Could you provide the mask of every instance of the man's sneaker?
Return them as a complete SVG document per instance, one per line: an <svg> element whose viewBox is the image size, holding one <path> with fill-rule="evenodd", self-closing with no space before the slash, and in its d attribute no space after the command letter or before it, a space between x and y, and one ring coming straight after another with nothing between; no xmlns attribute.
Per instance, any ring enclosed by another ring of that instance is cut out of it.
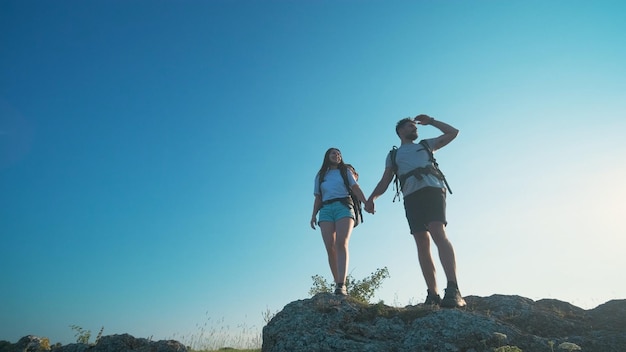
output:
<svg viewBox="0 0 626 352"><path fill-rule="evenodd" d="M441 296L440 298L439 294L432 294L429 292L424 303L424 305L431 305L436 306L440 305L441 301Z"/></svg>
<svg viewBox="0 0 626 352"><path fill-rule="evenodd" d="M336 288L334 292L337 295L347 296L347 290L345 284L340 286L338 285L336 285Z"/></svg>
<svg viewBox="0 0 626 352"><path fill-rule="evenodd" d="M466 306L466 303L459 291L458 288L446 288L444 297L441 301L440 306L444 308L461 308Z"/></svg>

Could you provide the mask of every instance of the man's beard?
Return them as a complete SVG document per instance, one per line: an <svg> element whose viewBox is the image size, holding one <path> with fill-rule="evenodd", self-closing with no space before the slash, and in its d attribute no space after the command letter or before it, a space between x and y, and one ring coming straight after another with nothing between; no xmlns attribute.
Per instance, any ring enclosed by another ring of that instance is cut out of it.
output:
<svg viewBox="0 0 626 352"><path fill-rule="evenodd" d="M413 141L417 139L418 138L418 134L416 130L415 132L412 132L407 135L407 138Z"/></svg>

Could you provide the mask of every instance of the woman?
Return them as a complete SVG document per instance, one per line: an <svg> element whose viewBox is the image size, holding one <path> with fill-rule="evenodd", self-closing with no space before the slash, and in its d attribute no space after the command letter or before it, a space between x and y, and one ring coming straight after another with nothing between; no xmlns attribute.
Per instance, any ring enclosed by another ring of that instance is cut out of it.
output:
<svg viewBox="0 0 626 352"><path fill-rule="evenodd" d="M355 215L355 209L346 183L359 200L364 203L366 199L356 180L357 175L353 168L344 163L340 151L335 148L331 148L326 151L322 165L315 179L314 192L315 198L312 217L310 223L311 227L315 230L315 224L319 225L328 256L329 264L335 281L335 294L342 295L347 295L347 290L345 284L349 260L348 243L354 225ZM315 219L319 211L319 220Z"/></svg>

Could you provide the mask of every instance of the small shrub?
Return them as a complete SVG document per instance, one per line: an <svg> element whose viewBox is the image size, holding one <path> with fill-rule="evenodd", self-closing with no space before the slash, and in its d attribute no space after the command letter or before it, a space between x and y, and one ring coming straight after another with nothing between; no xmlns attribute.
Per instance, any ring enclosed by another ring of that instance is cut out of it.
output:
<svg viewBox="0 0 626 352"><path fill-rule="evenodd" d="M42 337L44 338L41 338L40 348L47 351L51 349L51 347L49 339L46 337Z"/></svg>
<svg viewBox="0 0 626 352"><path fill-rule="evenodd" d="M320 293L328 293L332 292L332 288L330 284L323 277L319 275L314 275L313 277L312 275L313 285L309 291L309 295L313 296Z"/></svg>
<svg viewBox="0 0 626 352"><path fill-rule="evenodd" d="M346 285L351 296L352 296L365 302L370 302L373 297L376 290L379 289L382 284L382 281L390 276L387 267L381 268L375 270L370 276L360 280L355 280L349 275Z"/></svg>
<svg viewBox="0 0 626 352"><path fill-rule="evenodd" d="M381 268L378 269L369 276L359 280L355 280L350 273L346 279L346 287L350 297L368 304L373 297L376 290L380 288L382 281L390 276L387 267ZM309 291L309 295L313 296L320 293L328 293L333 292L333 288L331 284L327 282L324 278L319 275L312 275L313 285Z"/></svg>
<svg viewBox="0 0 626 352"><path fill-rule="evenodd" d="M70 328L76 332L75 335L77 344L78 343L85 344L89 344L89 340L91 336L91 331L89 330L85 330L81 327L76 325L70 325Z"/></svg>
<svg viewBox="0 0 626 352"><path fill-rule="evenodd" d="M91 330L86 330L81 327L77 325L70 325L70 328L76 332L75 334L76 340L77 343L86 344L90 344L89 342L91 335ZM103 326L102 326L97 336L96 337L94 344L97 344L100 340L102 336L104 328Z"/></svg>

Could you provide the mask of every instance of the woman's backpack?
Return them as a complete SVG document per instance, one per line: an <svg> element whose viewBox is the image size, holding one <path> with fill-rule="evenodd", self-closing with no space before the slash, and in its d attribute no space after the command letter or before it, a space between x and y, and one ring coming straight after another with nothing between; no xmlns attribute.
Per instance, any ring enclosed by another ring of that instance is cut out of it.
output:
<svg viewBox="0 0 626 352"><path fill-rule="evenodd" d="M345 168L340 170L340 173L343 179L346 188L352 200L352 204L355 215L354 223L354 227L363 222L362 207L362 203L358 198L352 191L348 181L347 172L347 168Z"/></svg>

